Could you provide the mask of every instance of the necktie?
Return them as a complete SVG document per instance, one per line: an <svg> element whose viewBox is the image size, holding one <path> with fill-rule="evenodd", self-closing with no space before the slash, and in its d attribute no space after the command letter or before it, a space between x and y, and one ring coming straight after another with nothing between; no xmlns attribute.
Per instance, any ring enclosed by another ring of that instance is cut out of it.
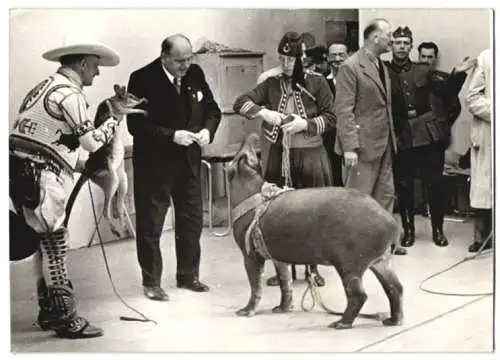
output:
<svg viewBox="0 0 500 360"><path fill-rule="evenodd" d="M176 77L175 79L174 77L174 84L176 88L178 94L180 95L181 89L181 79Z"/></svg>
<svg viewBox="0 0 500 360"><path fill-rule="evenodd" d="M384 89L386 89L385 77L385 73L383 64L380 58L378 58L378 67L379 75L381 79Z"/></svg>

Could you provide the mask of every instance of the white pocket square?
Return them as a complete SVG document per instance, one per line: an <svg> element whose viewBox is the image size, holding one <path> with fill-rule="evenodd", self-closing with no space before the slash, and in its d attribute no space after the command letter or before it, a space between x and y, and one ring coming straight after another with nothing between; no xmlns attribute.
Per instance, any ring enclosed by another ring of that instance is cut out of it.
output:
<svg viewBox="0 0 500 360"><path fill-rule="evenodd" d="M198 102L201 102L202 98L203 100L203 95L202 91L197 91L197 94L196 92Z"/></svg>

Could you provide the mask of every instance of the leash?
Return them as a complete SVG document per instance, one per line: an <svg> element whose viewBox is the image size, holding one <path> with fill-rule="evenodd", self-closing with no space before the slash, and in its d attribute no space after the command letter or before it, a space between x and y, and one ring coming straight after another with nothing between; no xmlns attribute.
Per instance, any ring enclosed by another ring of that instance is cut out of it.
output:
<svg viewBox="0 0 500 360"><path fill-rule="evenodd" d="M344 312L335 311L327 307L322 299L321 294L316 283L312 278L312 273L308 273L306 276L306 280L308 284L306 289L302 297L301 302L301 306L302 310L307 312L311 312L318 303L322 309L328 313L339 316L343 316ZM376 313L372 313L368 314L364 313L360 313L357 317L369 319L374 319L378 321L382 321L390 316L387 314L389 313L380 312ZM305 306L305 300L308 293L309 293L312 300L312 304L309 308Z"/></svg>
<svg viewBox="0 0 500 360"><path fill-rule="evenodd" d="M283 176L285 180L285 184L283 184L287 187L291 187L293 186L291 176L291 172L290 167L291 169L290 160L290 151L291 135L287 133L283 132L282 145L283 149L282 154L282 176Z"/></svg>
<svg viewBox="0 0 500 360"><path fill-rule="evenodd" d="M103 256L108 276L113 290L115 294L124 305L128 308L142 317L143 318L137 318L125 316L120 316L120 320L125 321L153 322L157 326L157 322L149 318L145 315L128 304L122 297L118 292L113 281L104 245L99 229L99 225L94 202L92 190L90 185L90 181L88 181L88 185L92 206L93 214L96 226L96 229L99 241L100 246Z"/></svg>
<svg viewBox="0 0 500 360"><path fill-rule="evenodd" d="M492 240L492 233L491 231L487 238L484 240L476 254L469 256L448 267L443 270L429 276L420 283L419 289L420 289L428 293L439 295L454 296L486 296L493 295L493 292L483 293L452 293L436 291L427 289L423 287L426 282L444 273L449 271L458 266L468 261L476 259L480 256L484 249L487 243Z"/></svg>

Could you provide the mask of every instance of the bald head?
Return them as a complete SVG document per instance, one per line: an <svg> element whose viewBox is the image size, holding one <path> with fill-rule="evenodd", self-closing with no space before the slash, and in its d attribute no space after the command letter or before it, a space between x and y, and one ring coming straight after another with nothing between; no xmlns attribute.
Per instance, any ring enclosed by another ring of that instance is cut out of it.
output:
<svg viewBox="0 0 500 360"><path fill-rule="evenodd" d="M176 77L182 78L186 73L192 63L193 57L192 46L190 40L182 34L174 34L169 36L162 42L161 51L161 59L162 63L169 73Z"/></svg>
<svg viewBox="0 0 500 360"><path fill-rule="evenodd" d="M390 51L391 39L392 36L391 31L391 24L385 19L380 18L371 21L365 28L363 34L365 42L365 46L369 48L373 52L377 55Z"/></svg>

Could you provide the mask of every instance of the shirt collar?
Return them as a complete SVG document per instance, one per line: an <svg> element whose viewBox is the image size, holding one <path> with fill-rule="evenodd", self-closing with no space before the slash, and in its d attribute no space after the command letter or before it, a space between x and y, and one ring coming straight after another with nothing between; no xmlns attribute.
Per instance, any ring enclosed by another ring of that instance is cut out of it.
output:
<svg viewBox="0 0 500 360"><path fill-rule="evenodd" d="M62 66L56 72L68 78L71 82L75 83L78 87L83 88L83 83L78 73L77 73L72 69L68 67Z"/></svg>
<svg viewBox="0 0 500 360"><path fill-rule="evenodd" d="M163 64L161 64L163 69L165 73L169 79L171 83L175 85L174 82L174 77L175 79L174 75L171 74L166 68Z"/></svg>

